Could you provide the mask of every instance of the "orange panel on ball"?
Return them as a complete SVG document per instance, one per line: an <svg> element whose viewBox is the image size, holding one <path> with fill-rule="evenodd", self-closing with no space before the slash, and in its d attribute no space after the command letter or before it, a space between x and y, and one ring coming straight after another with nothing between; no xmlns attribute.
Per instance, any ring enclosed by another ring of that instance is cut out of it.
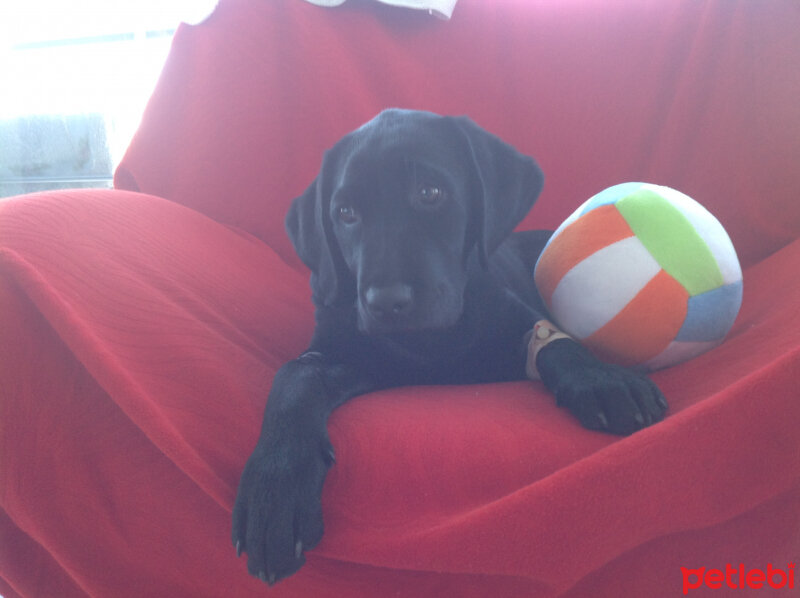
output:
<svg viewBox="0 0 800 598"><path fill-rule="evenodd" d="M689 294L671 275L662 270L608 323L582 342L600 357L619 364L629 366L642 363L661 353L675 338L687 315Z"/></svg>
<svg viewBox="0 0 800 598"><path fill-rule="evenodd" d="M605 205L592 210L567 226L552 240L542 255L536 269L536 281L537 287L546 304L550 306L553 293L560 281L567 272L583 260L604 247L634 235L632 230L614 205Z"/></svg>

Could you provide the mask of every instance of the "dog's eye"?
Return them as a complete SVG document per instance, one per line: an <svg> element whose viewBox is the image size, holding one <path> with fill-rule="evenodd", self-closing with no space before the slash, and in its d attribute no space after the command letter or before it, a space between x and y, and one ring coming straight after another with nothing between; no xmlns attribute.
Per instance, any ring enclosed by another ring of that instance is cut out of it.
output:
<svg viewBox="0 0 800 598"><path fill-rule="evenodd" d="M423 185L417 191L417 198L420 203L427 206L432 206L442 201L445 196L445 192L441 187L434 185Z"/></svg>
<svg viewBox="0 0 800 598"><path fill-rule="evenodd" d="M345 224L355 224L360 220L360 216L357 210L351 206L342 206L338 208L338 217L341 222Z"/></svg>

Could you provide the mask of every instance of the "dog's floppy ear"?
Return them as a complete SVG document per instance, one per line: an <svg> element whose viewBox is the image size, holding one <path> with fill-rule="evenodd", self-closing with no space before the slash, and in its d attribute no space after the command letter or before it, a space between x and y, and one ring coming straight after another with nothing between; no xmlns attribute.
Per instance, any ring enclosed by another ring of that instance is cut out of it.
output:
<svg viewBox="0 0 800 598"><path fill-rule="evenodd" d="M473 161L479 189L473 206L476 217L475 226L481 258L484 262L522 220L534 204L543 186L544 176L538 164L530 157L520 153L513 147L480 127L467 117L454 117L454 121L466 140Z"/></svg>
<svg viewBox="0 0 800 598"><path fill-rule="evenodd" d="M349 274L331 226L329 214L332 172L334 168L334 149L326 152L320 172L304 193L293 200L285 221L285 227L296 252L312 273L310 283L315 305L332 306L341 301L346 279Z"/></svg>

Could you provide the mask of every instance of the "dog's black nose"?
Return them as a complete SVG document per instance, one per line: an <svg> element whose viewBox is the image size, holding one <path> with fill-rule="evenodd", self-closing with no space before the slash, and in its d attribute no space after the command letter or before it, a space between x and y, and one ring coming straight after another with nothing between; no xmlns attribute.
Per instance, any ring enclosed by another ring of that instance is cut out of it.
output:
<svg viewBox="0 0 800 598"><path fill-rule="evenodd" d="M372 286L367 289L364 298L367 309L372 316L379 320L387 320L401 317L407 314L411 311L413 304L413 290L409 285L401 283L396 283L386 286Z"/></svg>

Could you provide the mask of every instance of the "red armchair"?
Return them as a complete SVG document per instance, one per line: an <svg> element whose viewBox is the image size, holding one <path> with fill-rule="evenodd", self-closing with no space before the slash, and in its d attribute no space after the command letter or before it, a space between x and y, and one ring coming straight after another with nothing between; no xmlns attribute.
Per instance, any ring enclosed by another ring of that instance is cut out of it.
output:
<svg viewBox="0 0 800 598"><path fill-rule="evenodd" d="M110 191L75 190L0 200L0 594L7 597L446 596L592 597L704 595L718 582L703 571L732 568L714 596L749 583L739 569L790 568L800 557L800 240L799 10L792 1L554 2L460 0L451 20L355 0L328 10L297 0L225 0L203 25L179 28L168 63ZM589 195L614 183L641 179L678 188L705 204L727 226L745 270L743 307L726 343L694 360L653 374L672 406L665 421L625 439L588 431L557 406L539 383L397 389L355 399L333 414L329 430L338 455L323 494L326 536L299 573L271 589L247 574L230 543L230 512L239 475L256 439L270 379L280 365L304 349L313 325L307 277L282 228L289 202L314 178L324 148L389 105L467 115L539 161L547 176L545 191L523 227L553 228Z"/></svg>

